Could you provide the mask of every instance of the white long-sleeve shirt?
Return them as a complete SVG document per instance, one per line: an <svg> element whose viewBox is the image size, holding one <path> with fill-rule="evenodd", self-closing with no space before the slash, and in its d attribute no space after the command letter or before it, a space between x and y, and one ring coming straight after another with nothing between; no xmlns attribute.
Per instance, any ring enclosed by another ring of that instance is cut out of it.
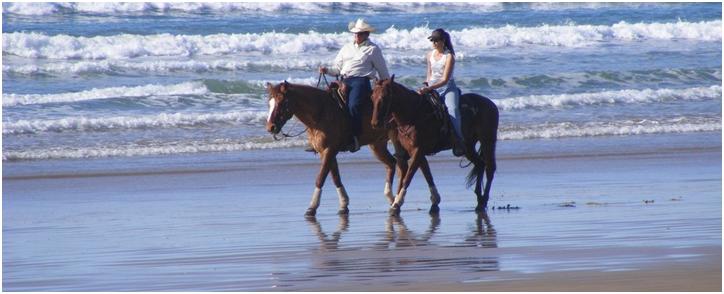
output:
<svg viewBox="0 0 724 294"><path fill-rule="evenodd" d="M345 44L337 55L331 68L328 69L328 73L332 75L342 75L350 77L367 77L371 79L375 77L375 72L380 79L387 79L390 77L386 63L381 50L377 45L370 41L366 40L360 44L351 43Z"/></svg>

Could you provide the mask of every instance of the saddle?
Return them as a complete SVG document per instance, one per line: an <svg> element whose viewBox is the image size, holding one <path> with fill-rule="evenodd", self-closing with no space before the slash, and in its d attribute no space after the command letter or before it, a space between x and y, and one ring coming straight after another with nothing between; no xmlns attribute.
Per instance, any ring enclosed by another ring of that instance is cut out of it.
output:
<svg viewBox="0 0 724 294"><path fill-rule="evenodd" d="M450 137L455 130L454 129L447 110L447 106L442 101L438 92L433 90L425 96L434 109L433 114L436 118L442 122L439 133L438 140L436 143L432 153L436 153L453 147ZM477 110L474 105L465 99L462 98L462 93L460 93L460 105L458 106L460 109L461 122L466 121L468 117L475 114ZM462 122L463 127L466 125Z"/></svg>
<svg viewBox="0 0 724 294"><path fill-rule="evenodd" d="M432 115L438 120L442 122L439 132L438 139L431 153L432 154L449 149L453 147L452 143L449 138L454 130L448 112L446 105L442 101L438 92L434 90L425 95L425 97L433 108L433 112Z"/></svg>

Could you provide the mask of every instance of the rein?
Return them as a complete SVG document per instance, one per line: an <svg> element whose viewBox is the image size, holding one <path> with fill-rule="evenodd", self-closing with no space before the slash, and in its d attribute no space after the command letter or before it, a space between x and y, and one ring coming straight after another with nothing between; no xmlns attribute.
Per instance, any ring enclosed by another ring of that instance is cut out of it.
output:
<svg viewBox="0 0 724 294"><path fill-rule="evenodd" d="M316 86L318 89L320 85L322 79L324 79L325 84L328 88L329 86L329 82L327 81L326 76L325 74L320 72Z"/></svg>
<svg viewBox="0 0 724 294"><path fill-rule="evenodd" d="M277 138L277 134L274 134L272 135L275 140L278 141L286 138L290 138L299 136L308 130L308 127L305 128L305 129L296 134L292 135L289 134L284 132L285 131L280 131L280 133L282 136L282 138Z"/></svg>

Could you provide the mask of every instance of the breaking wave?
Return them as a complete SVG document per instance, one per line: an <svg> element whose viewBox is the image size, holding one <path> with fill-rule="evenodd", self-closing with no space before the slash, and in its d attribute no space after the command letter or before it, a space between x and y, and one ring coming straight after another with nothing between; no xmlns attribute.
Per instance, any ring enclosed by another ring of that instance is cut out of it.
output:
<svg viewBox="0 0 724 294"><path fill-rule="evenodd" d="M722 126L721 117L678 117L667 119L642 119L615 121L574 123L568 122L549 123L534 125L502 127L499 131L499 139L506 140L537 139L551 139L571 137L615 136L666 133L680 133L699 132L722 131Z"/></svg>
<svg viewBox="0 0 724 294"><path fill-rule="evenodd" d="M155 115L103 117L101 118L73 117L51 120L21 120L3 123L3 135L32 134L44 132L60 132L75 131L88 132L135 129L170 128L207 126L217 124L236 124L240 123L255 124L262 124L266 119L267 111L236 111L224 113L196 114L192 113L163 113Z"/></svg>
<svg viewBox="0 0 724 294"><path fill-rule="evenodd" d="M310 31L300 34L273 32L236 34L182 35L163 34L145 35L122 34L109 36L79 37L67 35L50 35L34 32L23 32L3 33L3 53L27 58L44 59L100 60L111 59L125 59L143 57L189 57L203 55L219 56L246 53L269 54L289 54L333 52L349 41L348 33L321 33ZM461 52L472 48L476 50L490 48L537 46L576 47L592 46L609 42L630 42L650 40L668 40L721 41L722 31L721 20L716 21L659 23L633 23L621 22L611 25L545 25L533 27L522 27L511 25L500 27L472 27L451 32L454 42ZM430 31L429 27L417 27L410 29L400 29L391 27L375 35L374 41L384 48L403 50L424 50L430 47L426 38Z"/></svg>
<svg viewBox="0 0 724 294"><path fill-rule="evenodd" d="M511 110L533 108L576 106L586 105L638 103L652 103L670 101L679 101L686 100L691 101L710 100L717 99L721 100L722 96L722 86L716 86L691 88L685 89L655 89L633 90L607 91L591 93L560 94L556 95L535 95L509 98L505 99L493 99L501 110Z"/></svg>

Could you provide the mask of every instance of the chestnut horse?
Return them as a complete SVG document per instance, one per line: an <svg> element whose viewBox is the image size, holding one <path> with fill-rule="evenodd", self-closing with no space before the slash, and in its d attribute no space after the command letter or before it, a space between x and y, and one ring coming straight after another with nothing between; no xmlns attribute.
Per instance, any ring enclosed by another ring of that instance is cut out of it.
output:
<svg viewBox="0 0 724 294"><path fill-rule="evenodd" d="M331 96L330 92L309 86L292 84L285 81L274 86L267 82L267 88L269 95L269 114L266 125L267 131L277 135L286 122L294 116L306 126L309 143L321 157L321 166L316 181L316 185L309 208L306 212L305 216L314 216L319 205L322 189L327 176L331 172L333 181L337 189L340 205L338 214L348 214L349 198L341 180L336 157L340 151L346 151L349 140L350 128L347 114ZM360 145L368 145L377 158L385 165L387 175L384 193L390 203L394 200L391 189L395 170L396 161L387 148L388 137L396 135L395 131L380 129L373 130L369 123L371 115L371 104L363 112L362 134L359 138ZM401 170L407 167L399 166Z"/></svg>
<svg viewBox="0 0 724 294"><path fill-rule="evenodd" d="M430 190L432 205L429 213L436 213L439 209L440 196L436 189L426 156L450 148L447 135L441 134L440 129L446 122L435 115L436 110L427 98L395 82L394 75L390 79L377 81L373 89L372 98L373 105L372 126L376 128L381 127L392 116L396 124L397 140L410 156L410 163L407 170L401 174L400 187L390 210L390 214L399 214L400 208L404 201L407 189L418 167L422 170ZM495 153L499 115L497 107L490 99L476 94L469 93L460 96L460 106L463 119L462 130L465 143L465 157L474 165L467 178L468 187L476 184L475 193L477 197L476 211L483 211L487 206L491 185L496 168ZM483 173L487 178L484 193L481 188ZM479 142L480 146L476 152L475 145ZM449 144L439 144L444 142Z"/></svg>

